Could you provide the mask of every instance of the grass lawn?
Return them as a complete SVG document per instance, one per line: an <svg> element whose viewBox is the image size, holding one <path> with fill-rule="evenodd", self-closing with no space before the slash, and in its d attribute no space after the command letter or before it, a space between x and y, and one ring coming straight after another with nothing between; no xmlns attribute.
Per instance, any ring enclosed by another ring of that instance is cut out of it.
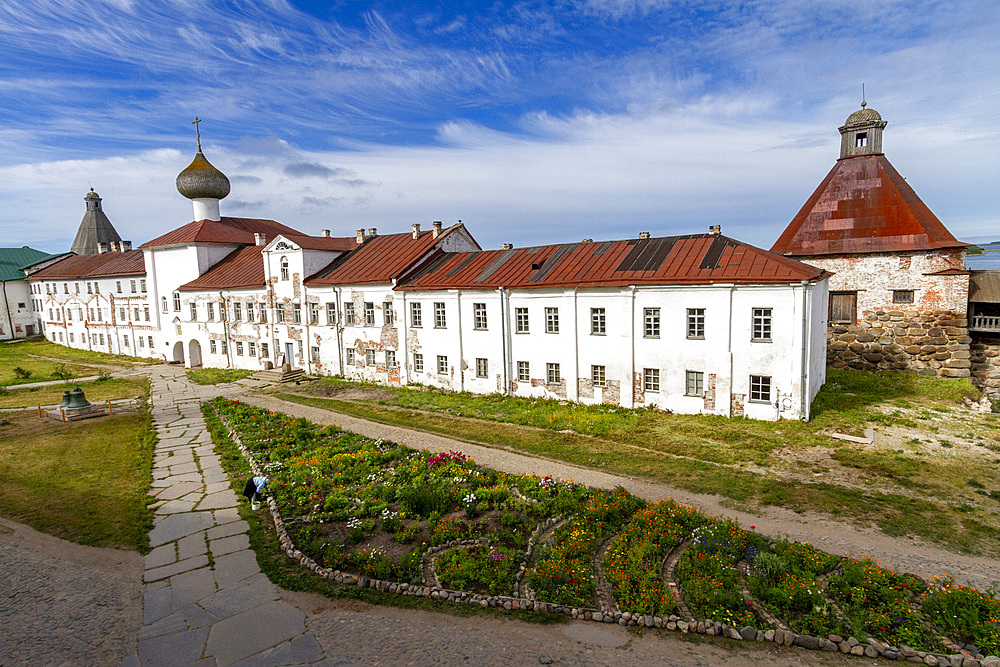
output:
<svg viewBox="0 0 1000 667"><path fill-rule="evenodd" d="M0 344L0 386L64 379L57 374L64 370L70 378L97 375L104 371L106 366L116 366L157 363L151 360L79 350L62 346L43 340L30 340ZM19 377L13 369L20 368L30 373L29 378Z"/></svg>
<svg viewBox="0 0 1000 667"><path fill-rule="evenodd" d="M254 374L255 371L245 370L225 369L201 368L186 371L186 375L192 382L202 385L217 385L217 384L234 382Z"/></svg>
<svg viewBox="0 0 1000 667"><path fill-rule="evenodd" d="M999 552L996 541L1000 534L1000 459L990 447L1000 433L1000 424L994 415L954 415L963 396L976 393L968 382L899 374L876 375L862 372L830 370L827 384L814 403L814 420L769 422L576 404L392 387L369 387L329 377L304 389L310 396L281 393L280 397L388 424L409 427L615 473L646 478L694 491L729 497L734 504L778 505L798 511L813 510L878 526L892 535L917 535L961 551ZM967 431L962 447L948 450L937 444L917 447L900 443L899 424L923 434L956 436L955 429ZM870 450L828 437L825 430L861 434L867 425L879 430L880 449ZM969 486L970 474L983 480L983 489Z"/></svg>
<svg viewBox="0 0 1000 667"><path fill-rule="evenodd" d="M94 403L98 403L110 400L143 396L147 393L148 380L145 378L129 377L127 378L115 378L79 383L88 400ZM64 384L41 387L0 391L0 408L32 407L57 404L62 400L63 392L67 389L71 391L78 385L71 381Z"/></svg>
<svg viewBox="0 0 1000 667"><path fill-rule="evenodd" d="M0 428L0 514L46 533L84 545L130 549L144 553L148 551L148 532L152 525L152 514L147 505L155 433L147 409L139 413L64 423L37 416L29 411L6 415L11 423Z"/></svg>

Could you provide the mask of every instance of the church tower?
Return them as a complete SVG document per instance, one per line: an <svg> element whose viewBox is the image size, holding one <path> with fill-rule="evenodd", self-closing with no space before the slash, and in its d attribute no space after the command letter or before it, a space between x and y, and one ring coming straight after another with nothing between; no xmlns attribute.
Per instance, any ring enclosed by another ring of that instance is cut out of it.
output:
<svg viewBox="0 0 1000 667"><path fill-rule="evenodd" d="M99 245L107 247L113 242L117 243L123 241L102 209L102 198L91 188L84 198L86 203L86 211L70 250L78 255L98 254L100 252Z"/></svg>
<svg viewBox="0 0 1000 667"><path fill-rule="evenodd" d="M229 179L206 159L200 146L200 130L197 134L197 152L192 162L176 177L176 186L180 194L193 201L194 221L208 220L217 221L221 220L220 201L230 193L231 185ZM201 119L196 119L195 124L199 123Z"/></svg>

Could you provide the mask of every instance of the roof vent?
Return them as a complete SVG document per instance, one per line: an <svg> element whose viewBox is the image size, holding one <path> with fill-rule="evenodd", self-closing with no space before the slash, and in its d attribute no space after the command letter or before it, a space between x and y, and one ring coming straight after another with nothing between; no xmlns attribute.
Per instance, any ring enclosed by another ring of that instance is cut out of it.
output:
<svg viewBox="0 0 1000 667"><path fill-rule="evenodd" d="M377 228L373 227L369 228L368 232L370 237L374 238L377 234Z"/></svg>
<svg viewBox="0 0 1000 667"><path fill-rule="evenodd" d="M640 232L639 234L639 238L642 239L649 239L650 237L650 233L648 232Z"/></svg>
<svg viewBox="0 0 1000 667"><path fill-rule="evenodd" d="M97 250L98 254L102 254L108 252L109 248L108 243L103 242L99 242L97 245Z"/></svg>
<svg viewBox="0 0 1000 667"><path fill-rule="evenodd" d="M122 252L131 251L132 249L132 241L120 241L119 244L120 249Z"/></svg>
<svg viewBox="0 0 1000 667"><path fill-rule="evenodd" d="M512 250L514 246L513 245L512 243L504 243L502 244L501 245L501 250Z"/></svg>
<svg viewBox="0 0 1000 667"><path fill-rule="evenodd" d="M593 243L593 239L591 238L585 238L580 242L585 243Z"/></svg>
<svg viewBox="0 0 1000 667"><path fill-rule="evenodd" d="M321 232L320 236L323 238L330 238L330 230L328 229L322 229Z"/></svg>
<svg viewBox="0 0 1000 667"><path fill-rule="evenodd" d="M358 228L356 231L356 243L359 245L363 244L365 239L365 232L364 228Z"/></svg>
<svg viewBox="0 0 1000 667"><path fill-rule="evenodd" d="M432 238L437 238L441 235L442 229L442 221L434 221L432 224Z"/></svg>
<svg viewBox="0 0 1000 667"><path fill-rule="evenodd" d="M255 232L254 237L255 245L260 246L266 245L266 238L265 234L260 232Z"/></svg>
<svg viewBox="0 0 1000 667"><path fill-rule="evenodd" d="M540 269L542 265L541 263L532 263L531 268L532 266L532 270L536 270L536 271Z"/></svg>
<svg viewBox="0 0 1000 667"><path fill-rule="evenodd" d="M420 232L420 224L418 223L413 223L412 226L412 238L416 240L419 236Z"/></svg>
<svg viewBox="0 0 1000 667"><path fill-rule="evenodd" d="M717 236L721 234L721 225L716 224L709 227L709 235Z"/></svg>

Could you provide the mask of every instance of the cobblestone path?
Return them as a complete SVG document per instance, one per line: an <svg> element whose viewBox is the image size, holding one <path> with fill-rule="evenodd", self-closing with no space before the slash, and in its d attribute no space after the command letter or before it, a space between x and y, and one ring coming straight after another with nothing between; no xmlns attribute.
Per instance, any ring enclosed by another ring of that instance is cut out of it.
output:
<svg viewBox="0 0 1000 667"><path fill-rule="evenodd" d="M151 552L145 557L144 572L143 626L139 634L137 650L126 660L125 665L176 665L287 664L311 664L325 662L322 648L306 626L304 613L281 599L278 589L260 571L254 554L249 548L246 523L237 515L237 498L215 452L200 411L200 402L220 393L216 387L197 387L189 383L180 368L162 367L151 370L152 416L159 439L154 454L152 492L158 500L150 540Z"/></svg>

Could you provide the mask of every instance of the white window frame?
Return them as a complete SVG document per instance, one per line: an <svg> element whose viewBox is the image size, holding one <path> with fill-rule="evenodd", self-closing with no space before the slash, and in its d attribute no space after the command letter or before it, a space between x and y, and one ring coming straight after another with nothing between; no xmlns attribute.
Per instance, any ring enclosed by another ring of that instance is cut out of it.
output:
<svg viewBox="0 0 1000 667"><path fill-rule="evenodd" d="M750 403L765 403L770 404L771 400L771 394L773 389L772 376L756 375L750 375L750 390L748 394ZM766 399L763 395L763 390L766 386Z"/></svg>
<svg viewBox="0 0 1000 667"><path fill-rule="evenodd" d="M553 334L559 334L559 316L558 307L545 307L545 316L546 320L545 329L546 333Z"/></svg>
<svg viewBox="0 0 1000 667"><path fill-rule="evenodd" d="M660 369L656 368L643 368L643 387L645 392L649 392L658 393L660 390Z"/></svg>
<svg viewBox="0 0 1000 667"><path fill-rule="evenodd" d="M772 342L773 316L773 308L758 308L754 307L752 311L752 323L751 342Z"/></svg>
<svg viewBox="0 0 1000 667"><path fill-rule="evenodd" d="M529 311L527 307L515 307L515 333L522 334L530 333Z"/></svg>
<svg viewBox="0 0 1000 667"><path fill-rule="evenodd" d="M517 361L517 377L518 381L523 382L530 382L530 363L526 361Z"/></svg>
<svg viewBox="0 0 1000 667"><path fill-rule="evenodd" d="M448 357L445 355L437 355L437 373L443 375L448 375Z"/></svg>
<svg viewBox="0 0 1000 667"><path fill-rule="evenodd" d="M474 330L487 330L487 318L486 303L473 303L473 318Z"/></svg>
<svg viewBox="0 0 1000 667"><path fill-rule="evenodd" d="M476 378L489 378L488 360L487 358L476 358Z"/></svg>
<svg viewBox="0 0 1000 667"><path fill-rule="evenodd" d="M410 302L410 326L414 328L422 328L422 307L420 302Z"/></svg>
<svg viewBox="0 0 1000 667"><path fill-rule="evenodd" d="M660 308L652 307L648 308L644 308L644 333L643 337L649 339L658 339L660 336Z"/></svg>

